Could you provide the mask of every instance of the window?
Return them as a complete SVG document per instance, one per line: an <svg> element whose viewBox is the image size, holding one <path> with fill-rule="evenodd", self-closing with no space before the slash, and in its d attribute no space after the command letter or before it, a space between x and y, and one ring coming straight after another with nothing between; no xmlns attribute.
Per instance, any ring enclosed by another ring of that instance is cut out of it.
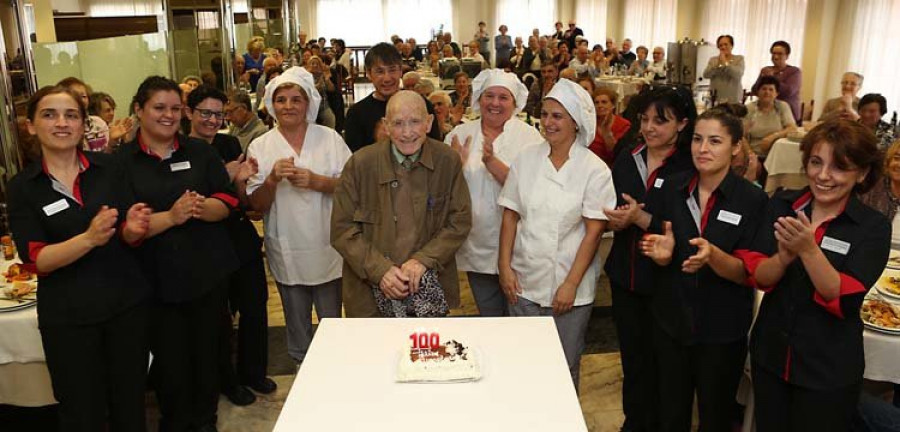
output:
<svg viewBox="0 0 900 432"><path fill-rule="evenodd" d="M755 81L761 68L771 64L769 49L772 43L778 40L785 40L793 47L788 63L797 66L802 58L805 18L808 0L764 0L749 2L742 0L708 0L701 19L703 37L714 46L717 37L726 34L732 35L735 41L734 54L744 56L745 70L742 81L744 89L749 89Z"/></svg>
<svg viewBox="0 0 900 432"><path fill-rule="evenodd" d="M556 30L553 26L557 16L555 0L497 0L496 7L497 29L501 25L506 25L508 29L508 34L513 38L521 36L525 45L534 28L539 29L541 35L553 34Z"/></svg>
<svg viewBox="0 0 900 432"><path fill-rule="evenodd" d="M606 28L606 20L608 4L608 0L578 0L576 6L576 21L579 27L583 30L591 46L598 44L603 45L605 50ZM564 26L567 22L563 22Z"/></svg>
<svg viewBox="0 0 900 432"><path fill-rule="evenodd" d="M833 51L837 58L826 88L828 97L837 97L838 83L843 72L850 71L861 73L864 77L862 88L859 93L860 98L867 93L880 93L887 99L889 114L883 119L890 122L890 111L900 110L900 84L897 80L897 72L900 68L900 58L896 54L896 47L900 45L900 1L892 0L858 0L850 3L850 9L846 15L852 17L847 25L849 32L837 33L850 36L842 39L836 39Z"/></svg>
<svg viewBox="0 0 900 432"><path fill-rule="evenodd" d="M451 31L453 26L452 17L451 0L318 0L316 16L317 32L319 37L344 39L348 46L355 45L373 45L382 41L388 41L391 34L396 34L405 39L415 37L418 43L423 43L431 39L432 31L436 32L443 26L443 31Z"/></svg>
<svg viewBox="0 0 900 432"><path fill-rule="evenodd" d="M651 53L655 46L666 47L668 42L676 42L676 32L677 0L630 0L625 5L624 36L631 39L634 45L631 51L635 51L637 46L645 45ZM649 54L648 58L652 60Z"/></svg>

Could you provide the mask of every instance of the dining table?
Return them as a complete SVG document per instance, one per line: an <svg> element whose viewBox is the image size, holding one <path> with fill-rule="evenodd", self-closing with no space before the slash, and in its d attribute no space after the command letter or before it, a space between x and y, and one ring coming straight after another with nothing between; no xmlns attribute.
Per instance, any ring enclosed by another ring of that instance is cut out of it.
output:
<svg viewBox="0 0 900 432"><path fill-rule="evenodd" d="M800 189L808 185L808 181L803 171L802 154L800 147L800 141L796 136L791 138L782 138L775 141L767 154L764 164L768 175L764 189L771 196L778 188L793 189Z"/></svg>
<svg viewBox="0 0 900 432"><path fill-rule="evenodd" d="M46 363L39 329L36 302L19 305L7 306L0 305L0 404L28 407L35 407L55 404L49 373ZM11 265L18 262L17 260L3 260L0 264L0 269L5 274ZM4 281L3 286L10 284Z"/></svg>

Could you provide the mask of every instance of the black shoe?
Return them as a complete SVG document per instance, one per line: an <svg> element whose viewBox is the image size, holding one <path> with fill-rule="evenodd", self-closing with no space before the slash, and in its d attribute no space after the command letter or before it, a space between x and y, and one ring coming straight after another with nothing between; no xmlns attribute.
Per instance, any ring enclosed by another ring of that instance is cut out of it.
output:
<svg viewBox="0 0 900 432"><path fill-rule="evenodd" d="M274 392L277 388L277 384L271 379L266 377L259 381L251 383L245 385L257 393L264 394L270 394Z"/></svg>
<svg viewBox="0 0 900 432"><path fill-rule="evenodd" d="M256 400L256 396L252 392L242 385L236 385L222 392L229 400L233 405L240 406L244 406L252 404ZM210 432L216 431L213 428Z"/></svg>
<svg viewBox="0 0 900 432"><path fill-rule="evenodd" d="M208 424L203 426L202 426L194 430L196 432L218 432L218 430L215 424Z"/></svg>

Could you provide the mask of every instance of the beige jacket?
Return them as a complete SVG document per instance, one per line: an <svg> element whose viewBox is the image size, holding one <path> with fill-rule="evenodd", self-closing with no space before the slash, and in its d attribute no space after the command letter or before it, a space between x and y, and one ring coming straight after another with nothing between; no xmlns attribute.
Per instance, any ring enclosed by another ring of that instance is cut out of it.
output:
<svg viewBox="0 0 900 432"><path fill-rule="evenodd" d="M331 227L331 244L344 257L343 278L343 301L347 317L370 317L379 315L370 286L377 285L391 266L401 266L406 258L415 258L428 268L437 270L449 307L459 307L459 290L455 254L466 238L471 227L471 209L470 196L462 171L462 163L457 153L441 142L428 138L424 144L417 167L410 172L414 184L413 197L415 218L425 236L417 240L414 254L409 257L391 257L396 231L391 189L396 180L389 141L385 140L365 147L354 154L345 166L335 191Z"/></svg>

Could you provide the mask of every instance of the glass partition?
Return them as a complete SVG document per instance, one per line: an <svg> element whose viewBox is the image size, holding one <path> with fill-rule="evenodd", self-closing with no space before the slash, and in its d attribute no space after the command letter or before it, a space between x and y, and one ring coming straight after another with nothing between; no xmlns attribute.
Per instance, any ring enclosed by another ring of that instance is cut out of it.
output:
<svg viewBox="0 0 900 432"><path fill-rule="evenodd" d="M165 32L145 34L76 42L40 43L34 45L35 68L39 86L51 85L66 77L72 76L77 77L90 85L94 91L101 91L110 94L116 102L116 118L127 117L130 102L138 86L147 76L158 75L170 77L170 64L167 49L167 36Z"/></svg>

